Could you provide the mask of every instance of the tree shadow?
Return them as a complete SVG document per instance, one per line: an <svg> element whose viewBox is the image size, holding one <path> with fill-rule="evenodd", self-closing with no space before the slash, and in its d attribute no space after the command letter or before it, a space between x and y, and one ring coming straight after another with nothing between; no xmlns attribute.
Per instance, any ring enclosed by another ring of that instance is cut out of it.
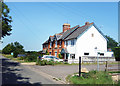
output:
<svg viewBox="0 0 120 86"><path fill-rule="evenodd" d="M24 86L28 85L27 86L33 85L38 86L36 85L41 86L41 83L40 82L36 83L30 83L29 79L31 78L25 77L24 77L20 74L16 73L19 71L22 71L24 69L20 69L16 68L16 66L20 66L21 65L17 62L14 62L10 60L9 60L6 58L2 58L2 86L6 86L10 85L14 86L15 85L19 86L20 84L20 86L23 85L21 86L26 85ZM1 62L0 65L1 67Z"/></svg>

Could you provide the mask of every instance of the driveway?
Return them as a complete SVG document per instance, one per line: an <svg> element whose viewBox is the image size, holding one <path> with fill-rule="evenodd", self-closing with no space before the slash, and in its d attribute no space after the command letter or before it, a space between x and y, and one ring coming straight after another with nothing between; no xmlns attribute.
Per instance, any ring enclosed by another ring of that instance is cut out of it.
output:
<svg viewBox="0 0 120 86"><path fill-rule="evenodd" d="M30 68L37 71L40 71L47 74L57 78L60 79L65 82L66 75L67 77L70 73L71 74L75 73L79 71L79 66L77 65L61 65L51 66L49 65L45 66L31 65L26 65L26 67ZM83 68L87 68L89 71L92 70L97 70L97 65L82 65ZM105 70L105 65L101 65L99 66L100 70ZM114 65L110 68L118 69L118 65L116 64L117 65Z"/></svg>

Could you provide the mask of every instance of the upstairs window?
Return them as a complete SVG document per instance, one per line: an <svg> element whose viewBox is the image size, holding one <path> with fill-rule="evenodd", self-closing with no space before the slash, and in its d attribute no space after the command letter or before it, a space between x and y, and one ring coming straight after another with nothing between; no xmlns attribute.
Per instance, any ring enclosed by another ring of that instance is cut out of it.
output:
<svg viewBox="0 0 120 86"><path fill-rule="evenodd" d="M68 46L68 41L66 41L66 46Z"/></svg>
<svg viewBox="0 0 120 86"><path fill-rule="evenodd" d="M74 40L71 40L71 44L73 47L74 44Z"/></svg>
<svg viewBox="0 0 120 86"><path fill-rule="evenodd" d="M50 42L50 49L52 46L52 42Z"/></svg>
<svg viewBox="0 0 120 86"><path fill-rule="evenodd" d="M60 47L62 45L62 41L59 41Z"/></svg>
<svg viewBox="0 0 120 86"><path fill-rule="evenodd" d="M55 41L55 47L57 47L57 41Z"/></svg>
<svg viewBox="0 0 120 86"><path fill-rule="evenodd" d="M91 36L94 37L94 34L92 32Z"/></svg>

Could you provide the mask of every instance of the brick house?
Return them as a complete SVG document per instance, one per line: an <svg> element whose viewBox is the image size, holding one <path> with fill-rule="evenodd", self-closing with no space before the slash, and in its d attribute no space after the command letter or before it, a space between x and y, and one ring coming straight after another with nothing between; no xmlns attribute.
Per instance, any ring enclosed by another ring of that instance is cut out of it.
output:
<svg viewBox="0 0 120 86"><path fill-rule="evenodd" d="M112 51L110 52L107 51L107 41L108 41L101 31L99 30L93 22L91 23L87 22L82 26L77 25L71 28L70 25L71 24L63 24L63 31L61 33L55 34L51 36L50 35L47 41L46 41L42 44L43 46L43 52L46 52L46 49L49 53L49 54L54 56L59 57L59 54L60 52L63 58L64 59L70 60L68 62L74 59L78 64L79 57L84 57L83 59L85 60L86 59L85 56L90 57L96 57L98 53L98 51L101 52L100 56L103 57L112 57L113 53ZM94 50L97 49L97 52Z"/></svg>

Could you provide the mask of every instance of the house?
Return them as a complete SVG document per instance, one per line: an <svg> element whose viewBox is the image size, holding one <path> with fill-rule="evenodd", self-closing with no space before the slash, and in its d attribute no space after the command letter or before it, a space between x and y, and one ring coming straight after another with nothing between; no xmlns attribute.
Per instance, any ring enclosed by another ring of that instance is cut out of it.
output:
<svg viewBox="0 0 120 86"><path fill-rule="evenodd" d="M100 61L105 61L109 60L110 61L114 61L113 52L107 50L107 42L108 40L103 34L97 27L92 21L92 23L86 22L85 25L81 26L77 25L71 28L70 25L71 24L63 24L63 31L60 33L50 36L49 36L48 40L43 43L43 50L45 53L46 49L49 53L50 54L54 56L59 57L59 54L61 54L63 58L64 59L68 61L70 63L75 62L73 63L78 63L79 61L79 57L82 57L82 61L85 62L91 62L96 61L96 57L100 56L99 57Z"/></svg>

